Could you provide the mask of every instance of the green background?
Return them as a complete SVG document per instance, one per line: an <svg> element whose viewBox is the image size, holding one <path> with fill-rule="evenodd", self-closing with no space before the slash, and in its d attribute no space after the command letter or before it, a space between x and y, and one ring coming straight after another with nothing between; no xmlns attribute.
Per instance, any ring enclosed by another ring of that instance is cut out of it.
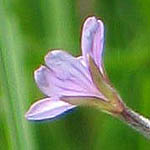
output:
<svg viewBox="0 0 150 150"><path fill-rule="evenodd" d="M81 27L84 21L87 16L95 15L101 18L105 24L105 44L104 61L107 72L112 82L128 106L150 118L150 1L146 0L11 0L0 0L0 150L81 150L150 150L150 142L142 136L126 125L110 116L92 108L79 108L75 111L57 120L51 122L39 123L29 122L24 118L24 114L33 102L43 97L43 95L37 87L34 81L33 72L40 64L44 63L44 57L50 49L63 49L75 55L80 55L80 37Z"/></svg>

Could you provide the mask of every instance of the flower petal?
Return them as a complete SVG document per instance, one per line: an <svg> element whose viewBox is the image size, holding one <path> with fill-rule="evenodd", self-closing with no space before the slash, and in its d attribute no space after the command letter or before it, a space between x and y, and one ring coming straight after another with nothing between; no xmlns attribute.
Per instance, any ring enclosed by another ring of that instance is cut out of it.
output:
<svg viewBox="0 0 150 150"><path fill-rule="evenodd" d="M60 97L63 96L68 96L83 95L81 96L87 95L87 91L86 87L85 87L78 82L80 81L76 80L76 78L71 76L71 77L66 78L65 73L66 75L66 72L62 73L62 74L58 72L58 73L53 72L53 71L48 68L44 66L42 66L37 70L35 72L35 79L37 84L40 89L45 95L53 97L56 96ZM63 75L64 73L64 77ZM65 78L62 78L63 77Z"/></svg>
<svg viewBox="0 0 150 150"><path fill-rule="evenodd" d="M48 54L45 58L45 62L48 67L42 66L37 70L35 72L35 79L37 83L37 84L43 93L51 97L56 96L60 97L63 96L101 96L101 94L93 83L89 71L86 66L83 65L80 61L80 59L78 59L72 56L65 52L58 50L57 51L53 51L49 53Z"/></svg>
<svg viewBox="0 0 150 150"><path fill-rule="evenodd" d="M90 55L95 62L95 63L99 68L102 73L103 73L102 55L104 42L104 26L102 21L100 20L98 20L94 17L89 17L85 22L83 26L82 37L81 41L82 53L86 61L87 64L88 62L88 56L86 55Z"/></svg>
<svg viewBox="0 0 150 150"><path fill-rule="evenodd" d="M81 77L89 81L90 82L92 82L91 77L89 72L83 63L82 58L83 57L80 57L76 58L71 55L68 53L64 51L60 50L56 50L49 52L45 57L45 62L48 67L54 71L56 71L58 74L58 71L62 73L63 73L63 77L65 75L67 77L72 74L73 74L81 78Z"/></svg>
<svg viewBox="0 0 150 150"><path fill-rule="evenodd" d="M40 100L35 103L31 106L29 110L26 114L25 117L29 120L40 120L55 119L53 118L57 117L65 112L70 110L76 107L77 106L73 105L70 104L55 98L46 98L41 100Z"/></svg>

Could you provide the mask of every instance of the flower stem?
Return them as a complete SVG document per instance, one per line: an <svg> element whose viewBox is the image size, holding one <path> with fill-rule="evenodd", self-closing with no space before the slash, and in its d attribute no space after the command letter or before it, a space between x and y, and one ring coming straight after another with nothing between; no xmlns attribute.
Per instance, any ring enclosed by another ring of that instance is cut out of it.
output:
<svg viewBox="0 0 150 150"><path fill-rule="evenodd" d="M137 131L144 135L146 138L150 139L150 120L139 114L130 109L131 108L125 107L121 114L120 115L120 119L122 120Z"/></svg>

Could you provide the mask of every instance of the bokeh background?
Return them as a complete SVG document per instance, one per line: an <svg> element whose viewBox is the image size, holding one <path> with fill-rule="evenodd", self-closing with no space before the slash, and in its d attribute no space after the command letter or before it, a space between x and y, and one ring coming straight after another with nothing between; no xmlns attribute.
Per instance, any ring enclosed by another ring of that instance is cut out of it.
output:
<svg viewBox="0 0 150 150"><path fill-rule="evenodd" d="M128 106L150 118L150 1L144 0L11 0L0 0L0 150L81 150L149 150L150 146L150 142L142 136L126 125L110 116L92 108L80 108L64 117L51 122L39 123L29 122L23 117L26 111L33 102L43 97L43 95L36 86L33 76L33 72L40 64L44 63L44 56L50 49L63 49L75 55L80 55L80 33L83 22L87 16L95 15L101 18L105 24L105 45L104 60L107 72L112 82Z"/></svg>

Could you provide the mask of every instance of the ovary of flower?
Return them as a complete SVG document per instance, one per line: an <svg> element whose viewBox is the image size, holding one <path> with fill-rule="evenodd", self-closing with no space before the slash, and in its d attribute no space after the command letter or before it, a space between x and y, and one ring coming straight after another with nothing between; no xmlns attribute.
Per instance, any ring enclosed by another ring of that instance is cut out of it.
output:
<svg viewBox="0 0 150 150"><path fill-rule="evenodd" d="M84 105L95 106L106 112L114 115L123 112L124 105L121 100L117 93L110 83L106 74L103 64L102 55L103 51L104 37L104 26L102 21L97 19L94 17L88 17L83 25L82 32L81 43L82 55L76 58L66 52L59 50L55 50L48 53L45 58L45 64L35 71L35 80L37 84L40 89L47 97L34 103L26 114L26 118L29 120L42 120L55 118L63 113L80 105Z"/></svg>

